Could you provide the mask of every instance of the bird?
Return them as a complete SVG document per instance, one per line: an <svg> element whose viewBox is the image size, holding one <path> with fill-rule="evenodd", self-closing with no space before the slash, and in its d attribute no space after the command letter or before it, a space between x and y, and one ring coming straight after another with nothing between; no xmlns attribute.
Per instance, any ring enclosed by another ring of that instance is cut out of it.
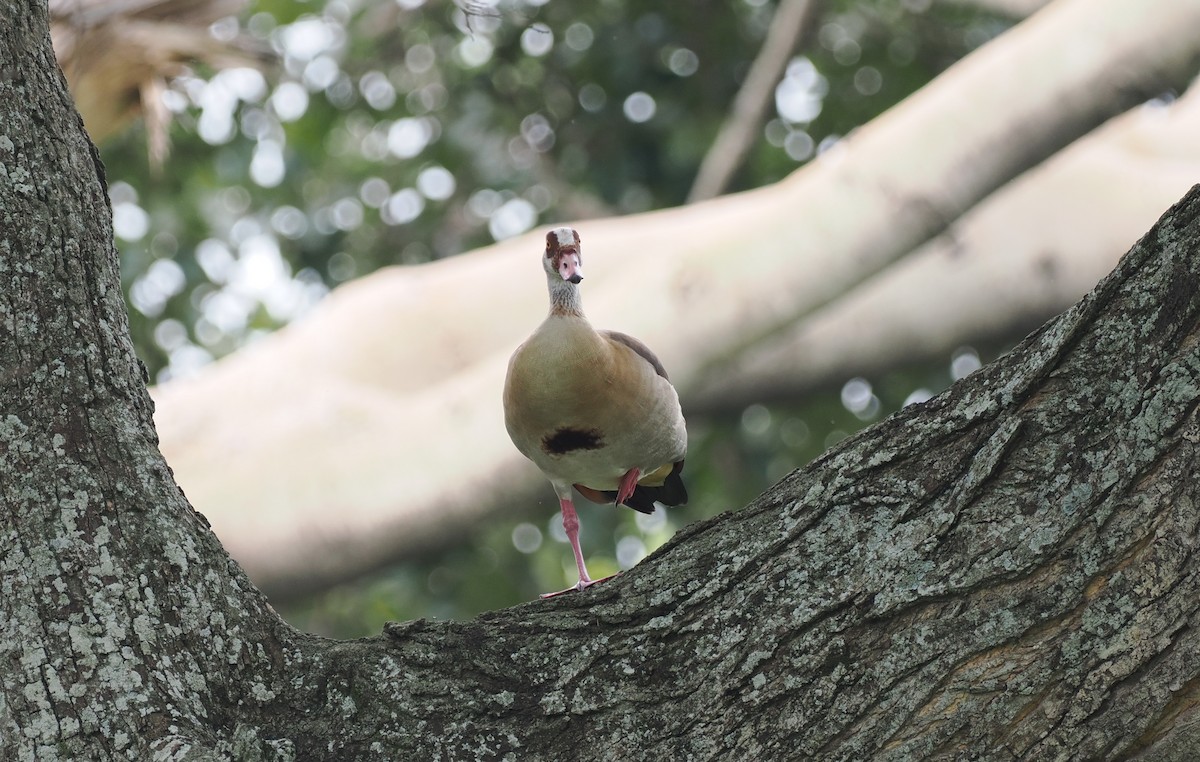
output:
<svg viewBox="0 0 1200 762"><path fill-rule="evenodd" d="M579 543L579 519L574 505L572 488L592 503L624 505L642 513L652 513L656 502L669 506L684 505L689 497L681 477L687 446L687 431L678 396L660 360L643 342L621 332L594 329L583 312L579 285L583 279L581 240L576 230L564 226L548 231L542 261L549 292L549 314L528 339L518 346L509 361L503 391L505 426L516 448L537 466L551 484L559 500L562 522L574 555L580 579L573 587L540 596L546 598L587 588L610 577L591 579Z"/></svg>

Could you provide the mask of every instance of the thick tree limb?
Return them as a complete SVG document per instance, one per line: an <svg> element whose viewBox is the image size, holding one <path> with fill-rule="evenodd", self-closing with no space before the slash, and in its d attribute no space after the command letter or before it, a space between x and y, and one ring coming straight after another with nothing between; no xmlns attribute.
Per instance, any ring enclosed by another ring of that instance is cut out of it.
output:
<svg viewBox="0 0 1200 762"><path fill-rule="evenodd" d="M990 196L941 235L831 304L744 352L741 358L712 373L684 398L690 412L724 409L774 399L795 399L819 387L839 384L854 376L868 376L901 366L945 358L962 344L1019 337L1078 300L1115 265L1119 257L1165 206L1185 192L1200 174L1200 87L1193 87L1171 106L1139 107L1110 122Z"/></svg>
<svg viewBox="0 0 1200 762"><path fill-rule="evenodd" d="M224 713L217 696L245 696L262 668L262 658L281 645L270 633L286 630L183 498L157 448L145 378L130 341L101 163L73 106L50 45L46 4L37 0L0 1L0 128L0 474L0 730L0 758L8 760L208 759L221 733L213 721ZM241 662L247 670L244 684L226 672Z"/></svg>
<svg viewBox="0 0 1200 762"><path fill-rule="evenodd" d="M166 386L156 393L163 447L184 488L253 578L273 595L293 594L331 583L440 542L537 484L535 474L510 445L501 425L498 397L506 357L544 314L543 286L530 261L542 247L534 234L471 255L412 269L383 272L340 290L311 318L217 365L195 380ZM794 176L776 186L665 212L591 223L581 231L591 257L586 306L595 323L634 334L654 346L685 395L703 375L743 349L836 299L940 231L984 196L1107 118L1195 72L1200 54L1200 3L1062 0L976 53Z"/></svg>
<svg viewBox="0 0 1200 762"><path fill-rule="evenodd" d="M382 637L340 643L296 633L277 618L182 497L156 448L145 388L124 321L100 169L54 67L43 5L0 0L13 24L0 30L0 106L0 165L14 182L0 184L0 508L6 517L0 551L0 756L17 759L625 759L819 758L833 760L981 759L1164 758L1200 744L1200 568L1196 555L1200 507L1200 185L1166 214L1093 293L1002 358L928 403L911 407L844 442L740 511L687 528L632 572L586 592L456 622L391 624Z"/></svg>

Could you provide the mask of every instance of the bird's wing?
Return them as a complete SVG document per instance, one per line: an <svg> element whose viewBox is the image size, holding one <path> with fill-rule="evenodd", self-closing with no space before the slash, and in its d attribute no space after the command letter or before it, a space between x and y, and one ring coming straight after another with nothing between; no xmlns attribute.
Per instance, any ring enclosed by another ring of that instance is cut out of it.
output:
<svg viewBox="0 0 1200 762"><path fill-rule="evenodd" d="M636 338L620 332L608 330L602 330L598 332L608 340L625 345L649 363L659 376L669 381L669 377L662 363L650 348Z"/></svg>

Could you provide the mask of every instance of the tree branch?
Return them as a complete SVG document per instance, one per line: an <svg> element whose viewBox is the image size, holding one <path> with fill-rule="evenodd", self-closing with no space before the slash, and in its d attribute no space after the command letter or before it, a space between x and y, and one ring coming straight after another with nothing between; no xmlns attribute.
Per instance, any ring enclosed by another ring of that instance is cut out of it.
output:
<svg viewBox="0 0 1200 762"><path fill-rule="evenodd" d="M1200 191L1198 186L1155 227L1092 294L1005 357L925 405L909 407L796 472L742 511L689 527L632 572L586 593L484 615L471 622L389 624L385 638L343 645L304 640L279 683L280 705L262 708L269 718L300 702L335 727L301 738L281 723L261 732L295 741L298 757L365 754L369 742L393 756L471 758L517 755L548 759L681 758L935 759L969 752L974 758L1126 758L1186 729L1200 691L1200 574L1193 541L1200 526L1200 417L1200 259ZM352 731L333 719L350 698L357 709Z"/></svg>
<svg viewBox="0 0 1200 762"><path fill-rule="evenodd" d="M633 571L587 591L457 622L392 624L381 637L341 643L297 633L279 620L184 499L157 449L145 387L124 322L108 206L97 161L54 65L43 4L0 0L13 24L1 25L0 165L14 182L0 184L0 510L6 518L0 549L0 757L20 759L672 759L789 758L908 760L963 755L991 759L1075 757L1100 760L1172 753L1195 734L1200 678L1200 573L1195 554L1200 506L1200 185L1168 212L1089 296L1002 358L924 405L913 406L843 442L742 510L689 526Z"/></svg>
<svg viewBox="0 0 1200 762"><path fill-rule="evenodd" d="M1200 177L1200 145L1192 137L1200 132L1200 87L1193 87L1173 104L1133 109L1070 146L990 196L942 234L830 305L743 352L742 356L710 374L684 397L689 413L737 409L753 402L799 398L818 388L838 385L855 376L872 376L899 367L946 358L962 344L1015 339L1076 302L1116 265L1118 258L1159 213Z"/></svg>
<svg viewBox="0 0 1200 762"><path fill-rule="evenodd" d="M689 204L719 196L727 186L757 138L768 107L773 103L775 89L795 49L816 16L818 5L815 0L781 0L769 27L767 36L712 145L704 157L688 196Z"/></svg>

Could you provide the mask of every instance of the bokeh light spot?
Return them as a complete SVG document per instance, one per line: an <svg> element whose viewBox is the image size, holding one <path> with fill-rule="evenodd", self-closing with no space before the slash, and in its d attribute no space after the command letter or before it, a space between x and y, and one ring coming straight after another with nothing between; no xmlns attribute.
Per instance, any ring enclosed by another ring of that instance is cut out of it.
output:
<svg viewBox="0 0 1200 762"><path fill-rule="evenodd" d="M363 206L356 198L346 197L335 202L330 209L333 222L338 229L344 231L350 231L356 229L363 223L364 217Z"/></svg>
<svg viewBox="0 0 1200 762"><path fill-rule="evenodd" d="M303 236L308 230L308 217L299 209L290 205L285 205L278 208L271 214L270 223L273 230L285 237L291 239L297 239Z"/></svg>
<svg viewBox="0 0 1200 762"><path fill-rule="evenodd" d="M856 90L861 94L865 96L875 95L881 90L883 81L881 72L873 66L863 66L857 70L854 76L854 85Z"/></svg>
<svg viewBox="0 0 1200 762"><path fill-rule="evenodd" d="M310 91L321 91L333 85L341 73L340 65L330 55L320 55L308 63L304 68L303 77L304 82Z"/></svg>
<svg viewBox="0 0 1200 762"><path fill-rule="evenodd" d="M777 111L782 118L794 124L811 122L821 113L824 97L829 84L818 72L810 60L804 57L796 57L788 66L785 76L776 87L775 98Z"/></svg>
<svg viewBox="0 0 1200 762"><path fill-rule="evenodd" d="M308 93L300 83L291 81L281 83L275 90L271 97L271 107L278 118L285 123L297 120L307 111L309 100Z"/></svg>
<svg viewBox="0 0 1200 762"><path fill-rule="evenodd" d="M694 52L686 48L678 48L670 53L667 62L668 68L676 75L682 77L687 77L692 75L698 70L699 64L699 58Z"/></svg>
<svg viewBox="0 0 1200 762"><path fill-rule="evenodd" d="M425 203L423 197L414 188L404 188L393 194L381 209L381 217L386 224L393 225L406 224L416 219L424 209Z"/></svg>
<svg viewBox="0 0 1200 762"><path fill-rule="evenodd" d="M843 385L840 396L843 406L857 417L864 420L874 417L881 408L881 402L874 393L870 382L863 378L857 377L849 380Z"/></svg>
<svg viewBox="0 0 1200 762"><path fill-rule="evenodd" d="M352 278L357 274L358 268L357 263L353 256L344 251L339 251L332 255L327 264L327 270L331 279L337 281L345 281Z"/></svg>
<svg viewBox="0 0 1200 762"><path fill-rule="evenodd" d="M387 145L390 152L399 158L411 158L417 155L426 147L432 136L432 129L424 118L403 118L394 122L388 130L387 137Z"/></svg>
<svg viewBox="0 0 1200 762"><path fill-rule="evenodd" d="M741 425L743 430L747 435L757 438L766 435L770 428L772 421L772 414L768 408L760 404L752 404L744 409L741 418Z"/></svg>
<svg viewBox="0 0 1200 762"><path fill-rule="evenodd" d="M173 318L168 318L161 321L155 326L154 333L155 343L166 352L170 352L186 343L188 339L188 331L182 322Z"/></svg>
<svg viewBox="0 0 1200 762"><path fill-rule="evenodd" d="M654 511L648 515L640 512L635 513L635 523L639 530L645 533L653 533L661 530L667 525L667 516L665 511L656 505Z"/></svg>
<svg viewBox="0 0 1200 762"><path fill-rule="evenodd" d="M599 112L604 106L607 99L607 95L603 88L599 85L594 83L589 83L582 86L579 91L578 99L582 107L587 111L593 113Z"/></svg>
<svg viewBox="0 0 1200 762"><path fill-rule="evenodd" d="M642 539L635 536L626 536L617 541L616 553L618 565L623 569L630 569L647 555L647 549Z"/></svg>
<svg viewBox="0 0 1200 762"><path fill-rule="evenodd" d="M196 247L195 258L207 278L215 284L225 284L231 276L236 263L231 251L225 243L216 239L209 238L204 240Z"/></svg>
<svg viewBox="0 0 1200 762"><path fill-rule="evenodd" d="M555 140L555 133L548 120L542 114L530 114L521 121L521 134L527 144L538 152L547 152L553 147Z"/></svg>
<svg viewBox="0 0 1200 762"><path fill-rule="evenodd" d="M628 96L624 101L623 110L626 117L631 121L637 123L643 123L652 119L656 111L656 103L653 97L641 90Z"/></svg>
<svg viewBox="0 0 1200 762"><path fill-rule="evenodd" d="M591 27L587 24L583 22L574 22L566 29L565 36L566 45L571 49L580 52L585 51L593 45L594 37L594 33Z"/></svg>
<svg viewBox="0 0 1200 762"><path fill-rule="evenodd" d="M277 187L282 181L285 174L285 164L282 147L279 143L273 140L262 140L257 144L253 154L250 166L250 177L258 185L265 188Z"/></svg>
<svg viewBox="0 0 1200 762"><path fill-rule="evenodd" d="M324 19L315 17L305 17L278 29L274 35L277 45L287 56L307 62L334 46L337 36L334 26Z"/></svg>
<svg viewBox="0 0 1200 762"><path fill-rule="evenodd" d="M524 199L517 198L506 201L490 216L488 223L488 230L496 241L503 240L527 231L533 227L537 220L537 210L532 204Z"/></svg>
<svg viewBox="0 0 1200 762"><path fill-rule="evenodd" d="M436 55L434 49L429 45L421 43L413 46L409 48L405 55L405 64L407 69L413 73L420 74L425 72L432 68L436 61Z"/></svg>
<svg viewBox="0 0 1200 762"><path fill-rule="evenodd" d="M113 219L113 232L117 237L127 241L139 241L147 234L150 224L150 219L148 213L135 203L128 201L114 204L112 209Z"/></svg>
<svg viewBox="0 0 1200 762"><path fill-rule="evenodd" d="M902 404L902 407L927 401L932 398L933 392L927 388L921 387L912 391L905 399Z"/></svg>
<svg viewBox="0 0 1200 762"><path fill-rule="evenodd" d="M786 446L792 448L800 448L807 444L811 435L809 426L801 417L791 417L782 422L779 428L780 441Z"/></svg>
<svg viewBox="0 0 1200 762"><path fill-rule="evenodd" d="M389 109L395 104L396 98L395 88L383 73L378 71L369 71L361 77L359 83L359 90L367 102L373 109L381 111Z"/></svg>
<svg viewBox="0 0 1200 762"><path fill-rule="evenodd" d="M481 36L465 37L456 48L459 59L467 68L476 68L482 66L490 60L494 50L494 45L486 38Z"/></svg>
<svg viewBox="0 0 1200 762"><path fill-rule="evenodd" d="M862 53L862 49L858 42L852 39L847 38L842 40L837 43L833 50L834 58L839 64L846 66L851 66L857 64L861 58Z"/></svg>
<svg viewBox="0 0 1200 762"><path fill-rule="evenodd" d="M795 130L788 133L783 144L784 149L790 158L796 161L805 161L813 156L815 149L815 145L811 136L805 130Z"/></svg>
<svg viewBox="0 0 1200 762"><path fill-rule="evenodd" d="M138 311L149 317L155 317L161 313L169 299L182 291L187 282L182 268L171 259L160 259L154 261L144 273L134 281L130 289L130 300Z"/></svg>
<svg viewBox="0 0 1200 762"><path fill-rule="evenodd" d="M552 30L544 24L538 23L532 25L524 30L520 39L522 50L528 55L536 57L544 56L552 50L554 42L554 36Z"/></svg>
<svg viewBox="0 0 1200 762"><path fill-rule="evenodd" d="M434 165L422 169L417 178L416 187L425 197L431 200L444 201L452 196L456 188L454 175L442 166Z"/></svg>
<svg viewBox="0 0 1200 762"><path fill-rule="evenodd" d="M961 347L953 352L950 368L952 378L957 381L969 375L982 367L982 363L978 354L972 347Z"/></svg>
<svg viewBox="0 0 1200 762"><path fill-rule="evenodd" d="M391 192L389 185L384 179L377 177L370 177L362 182L359 189L359 196L368 207L375 208L379 208L386 203Z"/></svg>
<svg viewBox="0 0 1200 762"><path fill-rule="evenodd" d="M513 529L511 536L514 547L520 552L526 554L532 554L540 548L543 542L543 534L537 526L527 522L522 522Z"/></svg>

